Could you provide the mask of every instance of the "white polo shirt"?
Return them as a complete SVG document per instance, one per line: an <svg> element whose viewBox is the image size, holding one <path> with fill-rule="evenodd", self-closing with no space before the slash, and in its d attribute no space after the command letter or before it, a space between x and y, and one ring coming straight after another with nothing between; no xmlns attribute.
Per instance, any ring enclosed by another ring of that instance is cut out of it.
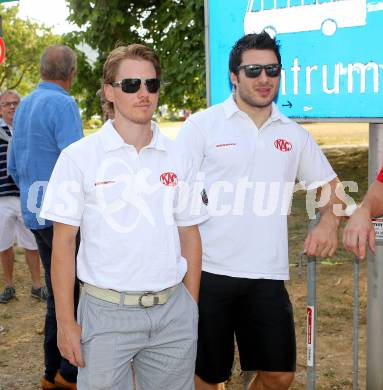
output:
<svg viewBox="0 0 383 390"><path fill-rule="evenodd" d="M176 140L180 147L189 152L200 171L200 180L204 180L207 197L210 219L200 224L203 252L203 270L215 274L256 279L260 278L285 280L289 278L287 228L287 217L296 179L297 177L306 188L315 188L334 179L336 175L322 152L309 133L297 124L280 113L274 103L270 117L259 130L248 115L240 110L231 96L224 102L192 116L186 121Z"/></svg>
<svg viewBox="0 0 383 390"><path fill-rule="evenodd" d="M100 131L76 142L63 150L57 162L48 185L42 210L40 216L49 220L80 227L81 242L77 259L77 274L80 280L101 288L107 288L119 291L159 291L179 283L184 277L187 267L185 259L181 257L179 237L177 226L185 226L196 225L208 218L206 211L193 216L190 209L192 186L194 182L193 163L177 150L175 143L163 136L153 121L152 126L153 136L151 142L137 153L135 147L125 143L115 129L110 120L103 125Z"/></svg>

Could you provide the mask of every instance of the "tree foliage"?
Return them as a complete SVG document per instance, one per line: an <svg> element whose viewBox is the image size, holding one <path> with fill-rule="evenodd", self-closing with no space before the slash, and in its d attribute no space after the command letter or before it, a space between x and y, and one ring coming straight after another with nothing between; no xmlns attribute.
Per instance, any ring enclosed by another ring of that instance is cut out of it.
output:
<svg viewBox="0 0 383 390"><path fill-rule="evenodd" d="M40 78L39 73L39 61L42 51L48 46L55 43L60 43L60 37L52 33L51 29L37 23L23 20L17 17L18 7L6 7L0 6L0 14L2 17L2 23L3 39L6 45L5 60L0 66L0 90L15 89L22 95L29 93L36 85Z"/></svg>
<svg viewBox="0 0 383 390"><path fill-rule="evenodd" d="M82 41L98 52L98 58L92 68L86 63L79 63L79 73L77 88L86 92L85 109L92 110L98 103L95 94L100 85L100 80L102 73L102 66L109 52L118 44L143 43L153 47L160 56L163 70L163 79L167 84L161 95L161 103L166 104L171 108L184 108L194 110L202 107L206 104L205 95L205 65L204 42L204 0L94 0L90 1L74 0L66 0L71 10L69 19L85 30L66 37L67 41L74 43L77 39L77 44Z"/></svg>

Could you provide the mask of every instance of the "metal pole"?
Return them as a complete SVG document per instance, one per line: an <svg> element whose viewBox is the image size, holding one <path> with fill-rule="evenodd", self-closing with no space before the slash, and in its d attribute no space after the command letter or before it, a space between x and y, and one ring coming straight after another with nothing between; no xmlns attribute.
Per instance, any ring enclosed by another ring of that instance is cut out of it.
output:
<svg viewBox="0 0 383 390"><path fill-rule="evenodd" d="M371 253L368 254L368 294L367 317L367 351L366 362L367 366L366 385L366 390L372 390L383 389L383 328L382 324L383 314L383 246L378 242L375 255ZM379 169L382 165L383 155L383 124L370 124L369 131L369 184L373 182Z"/></svg>
<svg viewBox="0 0 383 390"><path fill-rule="evenodd" d="M316 331L315 327L316 323L316 256L308 256L308 273L307 277L308 291L307 318L307 390L315 390L315 386L316 374L315 365Z"/></svg>
<svg viewBox="0 0 383 390"><path fill-rule="evenodd" d="M205 57L206 79L206 93L207 107L211 107L211 84L210 63L210 40L209 36L210 34L210 30L209 17L210 19L209 10L209 2L208 0L204 0L204 12L205 34Z"/></svg>
<svg viewBox="0 0 383 390"><path fill-rule="evenodd" d="M316 374L316 366L315 368L316 361L315 357L316 339L316 256L308 256L307 272L307 287L308 291L307 304L307 387L306 385L307 390L315 390ZM316 219L310 221L308 229L311 232L319 222L319 215L316 215Z"/></svg>
<svg viewBox="0 0 383 390"><path fill-rule="evenodd" d="M358 390L358 372L359 374L358 365L359 339L359 258L355 256L353 264L354 272L354 296L353 319L353 390Z"/></svg>

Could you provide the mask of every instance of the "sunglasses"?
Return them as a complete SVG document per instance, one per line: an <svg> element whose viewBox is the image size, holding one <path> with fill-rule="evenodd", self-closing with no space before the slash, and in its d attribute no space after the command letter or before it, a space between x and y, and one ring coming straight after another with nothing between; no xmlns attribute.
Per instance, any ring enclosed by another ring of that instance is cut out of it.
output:
<svg viewBox="0 0 383 390"><path fill-rule="evenodd" d="M161 80L157 78L147 79L143 80L138 78L127 78L120 81L117 81L110 84L114 87L121 86L122 91L126 93L133 93L137 92L140 88L142 81L143 81L146 86L148 92L151 93L156 93L159 91L161 84Z"/></svg>
<svg viewBox="0 0 383 390"><path fill-rule="evenodd" d="M267 76L270 77L276 77L280 75L282 66L280 65L282 64L270 64L264 65L254 64L250 64L248 65L244 65L238 66L238 71L242 69L244 69L246 77L251 78L255 78L259 76L262 72L263 68L265 71Z"/></svg>

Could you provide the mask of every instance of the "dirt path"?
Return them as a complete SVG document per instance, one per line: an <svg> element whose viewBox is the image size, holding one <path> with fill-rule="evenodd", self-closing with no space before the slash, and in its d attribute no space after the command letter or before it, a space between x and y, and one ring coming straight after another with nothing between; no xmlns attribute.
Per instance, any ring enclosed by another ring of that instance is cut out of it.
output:
<svg viewBox="0 0 383 390"><path fill-rule="evenodd" d="M352 312L353 276L351 263L335 264L318 264L318 314L317 389L352 389ZM0 390L38 390L39 379L42 374L43 364L42 344L43 340L42 331L44 312L44 304L38 302L29 296L30 287L29 276L26 265L19 254L16 264L16 286L18 299L6 305L0 305L0 345ZM292 267L291 272L291 280L288 287L294 307L298 348L297 371L296 378L292 389L304 389L306 377L306 331L305 327L306 289L305 268L300 276L297 267ZM360 281L361 318L360 339L361 349L359 358L360 372L360 389L364 389L365 377L365 343L366 297L367 293L366 280L366 265L362 263ZM227 389L238 390L242 389L238 366Z"/></svg>

